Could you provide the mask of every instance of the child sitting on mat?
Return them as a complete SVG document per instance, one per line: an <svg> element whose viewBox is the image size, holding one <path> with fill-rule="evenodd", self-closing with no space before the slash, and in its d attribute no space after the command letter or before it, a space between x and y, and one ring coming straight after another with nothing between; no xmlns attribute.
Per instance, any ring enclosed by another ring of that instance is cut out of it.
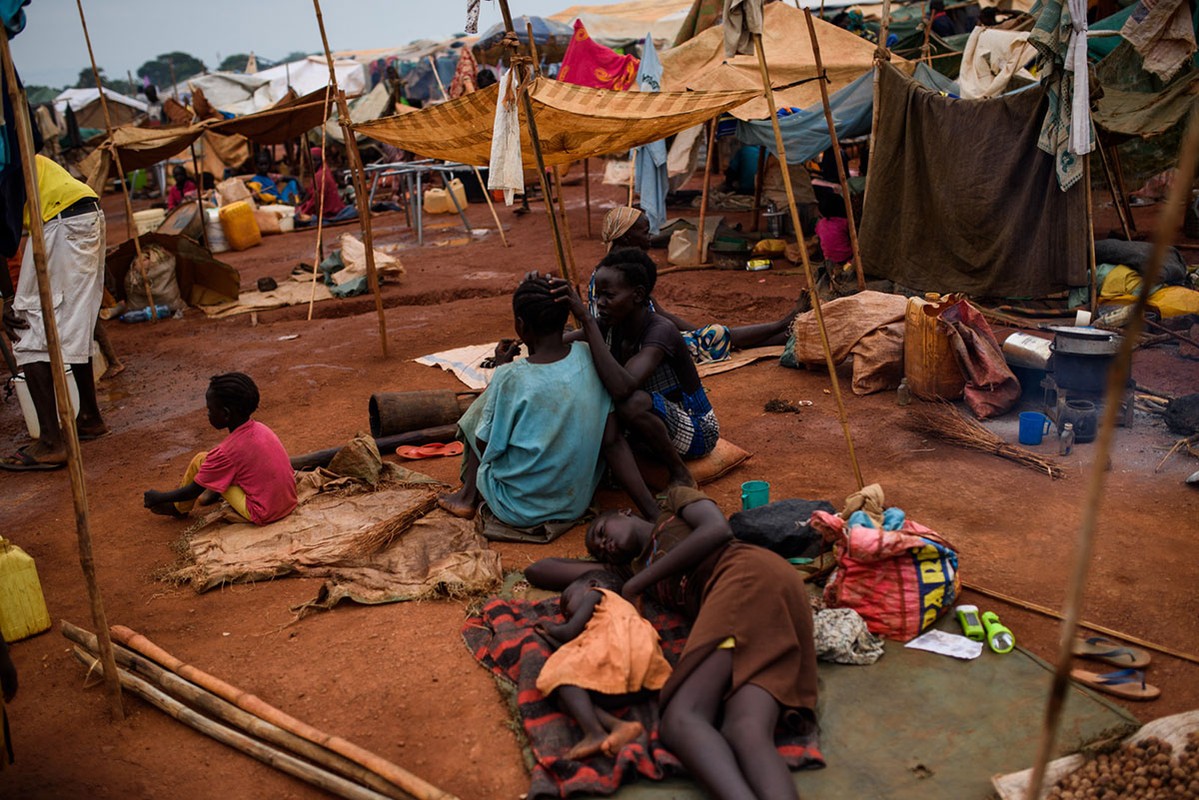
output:
<svg viewBox="0 0 1199 800"><path fill-rule="evenodd" d="M287 453L277 436L268 426L250 418L259 405L259 391L253 380L243 373L232 372L212 377L205 396L209 422L215 429L227 428L230 434L211 451L198 453L191 461L179 489L164 492L149 490L144 493L144 506L157 514L181 517L189 513L198 500L201 505L211 504L222 496L237 514L259 526L279 520L292 512L297 504L294 473Z"/></svg>
<svg viewBox="0 0 1199 800"><path fill-rule="evenodd" d="M597 569L583 574L568 585L562 593L560 603L566 622L541 625L539 629L558 649L547 659L537 679L537 689L547 696L556 692L558 701L583 730L583 739L567 753L567 759L578 760L601 753L614 758L622 747L642 734L644 729L640 722L619 719L593 704L591 693L616 696L661 689L672 671L662 652L656 630L619 592L623 581L611 570Z"/></svg>

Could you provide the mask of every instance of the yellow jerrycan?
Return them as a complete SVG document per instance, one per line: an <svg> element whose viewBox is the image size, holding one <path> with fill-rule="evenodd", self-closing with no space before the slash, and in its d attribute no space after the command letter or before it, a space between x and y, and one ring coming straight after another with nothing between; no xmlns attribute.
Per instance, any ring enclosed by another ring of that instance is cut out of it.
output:
<svg viewBox="0 0 1199 800"><path fill-rule="evenodd" d="M51 623L38 577L34 560L19 547L0 536L0 632L6 641L13 642L27 638L48 629Z"/></svg>

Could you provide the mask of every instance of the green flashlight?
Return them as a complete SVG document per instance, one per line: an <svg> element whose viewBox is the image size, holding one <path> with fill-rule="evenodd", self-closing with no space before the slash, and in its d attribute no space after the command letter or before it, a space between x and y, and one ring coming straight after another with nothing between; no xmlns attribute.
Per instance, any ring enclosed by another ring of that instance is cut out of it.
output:
<svg viewBox="0 0 1199 800"><path fill-rule="evenodd" d="M956 607L957 618L962 628L964 635L969 639L981 642L985 640L985 632L984 627L980 619L978 606L973 605L961 604Z"/></svg>
<svg viewBox="0 0 1199 800"><path fill-rule="evenodd" d="M986 640L992 651L998 654L1005 654L1011 651L1015 645L1015 638L1011 631L1001 623L995 612L989 611L981 614L981 620L986 632Z"/></svg>

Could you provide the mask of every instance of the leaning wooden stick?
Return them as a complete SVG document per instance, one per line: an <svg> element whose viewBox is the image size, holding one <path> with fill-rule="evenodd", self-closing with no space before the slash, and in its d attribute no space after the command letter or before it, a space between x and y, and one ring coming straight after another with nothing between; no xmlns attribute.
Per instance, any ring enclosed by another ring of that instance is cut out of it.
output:
<svg viewBox="0 0 1199 800"><path fill-rule="evenodd" d="M183 702L217 720L232 725L247 734L279 747L395 800L408 800L409 795L369 770L310 741L284 730L241 709L169 671L150 660L123 647L116 646L115 653L118 668L140 677L175 699ZM97 636L64 620L60 625L63 636L81 647L92 657L97 653Z"/></svg>
<svg viewBox="0 0 1199 800"><path fill-rule="evenodd" d="M314 254L310 298L307 316L307 321L311 321L313 317L313 310L320 263L323 259L323 221L325 194L323 183L318 187L317 172L314 160L309 152L310 162L313 166L312 186L314 191L320 190L317 212L317 230ZM327 119L321 125L321 148L322 165L324 166L325 151L327 140ZM331 82L326 86L325 101L325 113L327 117L333 83Z"/></svg>
<svg viewBox="0 0 1199 800"><path fill-rule="evenodd" d="M1061 713L1068 687L1072 657L1072 643L1078 628L1090 564L1111 447L1114 440L1116 423L1131 366L1132 351L1142 331L1149 292L1140 292L1118 353L1108 372L1102 416L1083 507L1083 515L1065 600L1059 650L1028 794L1029 800L1039 797L1047 765L1052 755ZM1186 200L1189 196L1199 154L1199 105L1192 109L1180 149L1179 166L1165 206L1158 218L1158 225L1152 251L1143 276L1146 286L1157 284L1167 248L1182 222Z"/></svg>
<svg viewBox="0 0 1199 800"><path fill-rule="evenodd" d="M583 166L584 172L584 185L586 218L586 230L588 239L593 238L592 225L591 200L590 177L590 171L589 158L584 158Z"/></svg>
<svg viewBox="0 0 1199 800"><path fill-rule="evenodd" d="M112 626L112 635L117 642L156 662L172 672L213 693L236 706L296 735L318 744L378 774L421 800L457 800L453 796L435 787L404 769L342 738L328 734L268 704L259 698L179 660L143 636L124 626Z"/></svg>
<svg viewBox="0 0 1199 800"><path fill-rule="evenodd" d="M702 187L699 221L698 243L699 263L704 265L707 261L707 254L706 219L710 193L711 173L714 156L718 118L713 118L710 122L710 126L705 157L705 169Z"/></svg>
<svg viewBox="0 0 1199 800"><path fill-rule="evenodd" d="M763 85L763 91L767 102L774 131L777 153L788 201L791 219L798 243L802 265L807 282L829 374L832 390L837 406L839 419L846 442L850 463L859 490L865 485L856 455L845 406L824 320L822 307L805 242L804 234L796 203L789 170L786 165L786 154L769 75L769 70L763 47L762 34L754 33L753 38Z"/></svg>
<svg viewBox="0 0 1199 800"><path fill-rule="evenodd" d="M824 70L819 43L810 9L805 9L804 12L811 40L824 112L847 214L848 228L859 291L865 291L865 280L858 239L857 230L847 172L842 155L826 84L827 77Z"/></svg>
<svg viewBox="0 0 1199 800"><path fill-rule="evenodd" d="M386 796L346 780L212 720L187 707L142 679L123 670L105 670L102 664L79 646L72 650L77 659L92 671L99 672L106 678L110 675L117 678L123 686L168 715L218 741L243 752L268 765L338 796L352 800L388 800Z"/></svg>
<svg viewBox="0 0 1199 800"><path fill-rule="evenodd" d="M363 165L344 92L338 88L333 58L330 50L322 15L319 0L313 0L315 12L329 71L330 82L338 104L339 121L342 127L351 175L354 182L355 194L364 246L368 287L374 296L379 330L381 349L384 358L388 358L389 352L383 301L374 256L372 223L369 198Z"/></svg>
<svg viewBox="0 0 1199 800"><path fill-rule="evenodd" d="M476 179L484 195L487 205L495 223L504 247L509 247L503 227L500 221L490 194L482 177L479 167L471 165ZM428 56L440 92L446 101L450 99L439 73L433 56Z"/></svg>
<svg viewBox="0 0 1199 800"><path fill-rule="evenodd" d="M158 316L152 290L140 244L140 235L136 229L130 191L121 160L120 151L115 138L115 127L113 126L106 96L95 60L81 0L76 0L81 23L89 55L92 73L98 92L102 111L105 121L107 136L112 149L113 157L120 179L126 211L127 232L134 242L137 267L141 275L143 284L151 310L150 318L152 322L157 322Z"/></svg>
<svg viewBox="0 0 1199 800"><path fill-rule="evenodd" d="M36 174L35 151L27 99L19 85L6 34L0 34L0 68L5 76L16 129L29 213L29 246L32 250L33 261L61 431L67 452L67 462L73 502L80 563L89 596L93 621L97 628L105 631L100 640L100 652L103 663L116 673L112 644L107 632L106 614L95 571L85 475L75 419L70 400L48 269L39 190ZM112 718L118 721L125 719L119 684L114 675L105 682Z"/></svg>

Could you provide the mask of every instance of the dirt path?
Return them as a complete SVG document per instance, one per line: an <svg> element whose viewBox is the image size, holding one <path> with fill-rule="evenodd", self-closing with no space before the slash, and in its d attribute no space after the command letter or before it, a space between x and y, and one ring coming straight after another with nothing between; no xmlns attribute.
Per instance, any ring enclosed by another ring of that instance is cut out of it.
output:
<svg viewBox="0 0 1199 800"><path fill-rule="evenodd" d="M466 246L435 244L463 237L450 218L419 247L400 251L409 275L384 291L392 359L381 360L371 298L319 303L312 323L300 307L211 322L194 309L181 321L106 327L129 369L101 387L100 401L113 435L84 445L97 566L110 621L137 629L180 657L318 726L368 747L462 798L518 798L528 787L521 756L491 678L469 656L459 637L467 603L450 601L339 608L292 625L289 608L314 596L319 581L288 579L197 594L155 581L185 524L151 516L140 507L143 489L173 485L192 454L220 438L206 423L202 399L209 375L233 369L249 372L263 389L259 418L275 429L293 454L333 446L367 427L367 399L374 391L459 387L449 374L413 364L411 358L442 349L497 339L511 331L510 293L521 273L554 266L540 205L523 219L500 209L514 247L505 250L494 233ZM22 690L10 710L18 763L0 777L4 797L316 797L316 791L193 732L131 697L125 724L109 725L102 691L89 683L56 631L14 646ZM965 580L1052 607L1060 607L1092 446L1077 447L1065 479L1056 482L1005 461L922 439L899 426L904 413L888 393L846 400L865 479L883 483L889 500L958 545ZM1174 439L1156 420L1138 415L1136 427L1119 432L1084 616L1091 621L1199 654L1199 614L1194 547L1199 494L1180 483L1198 465L1181 455L1155 475L1152 469ZM709 488L727 512L736 509L740 482L754 477L771 481L773 497L825 498L836 504L854 488L826 375L763 363L707 380L726 437L755 454L748 464ZM79 569L67 477L61 473L0 476L0 529L35 557L52 617L92 627ZM704 321L761 321L785 314L802 286L799 277L709 270L663 276L657 294L677 314ZM312 262L313 232L268 238L261 247L227 256L249 289L261 275L283 278L298 261ZM1150 680L1164 689L1161 701L1130 708L1143 720L1199 706L1199 667L1156 655ZM1180 360L1173 346L1139 352L1135 376L1160 391L1180 393L1199 387L1199 362ZM1000 613L1022 643L1042 657L1052 657L1057 627L1041 617L968 595ZM580 531L544 547L497 545L509 570L546 555L582 554ZM603 246L580 236L585 227L578 189L568 193L579 269L599 259ZM21 444L24 429L14 400L0 406L0 443ZM411 242L401 214L376 220L378 243ZM814 401L800 414L767 414L762 405L773 398ZM108 197L110 242L125 238L119 199ZM457 474L457 459L425 462L427 472L451 482ZM593 194L609 205L620 192L596 183ZM471 206L476 224L491 223L485 207Z"/></svg>

